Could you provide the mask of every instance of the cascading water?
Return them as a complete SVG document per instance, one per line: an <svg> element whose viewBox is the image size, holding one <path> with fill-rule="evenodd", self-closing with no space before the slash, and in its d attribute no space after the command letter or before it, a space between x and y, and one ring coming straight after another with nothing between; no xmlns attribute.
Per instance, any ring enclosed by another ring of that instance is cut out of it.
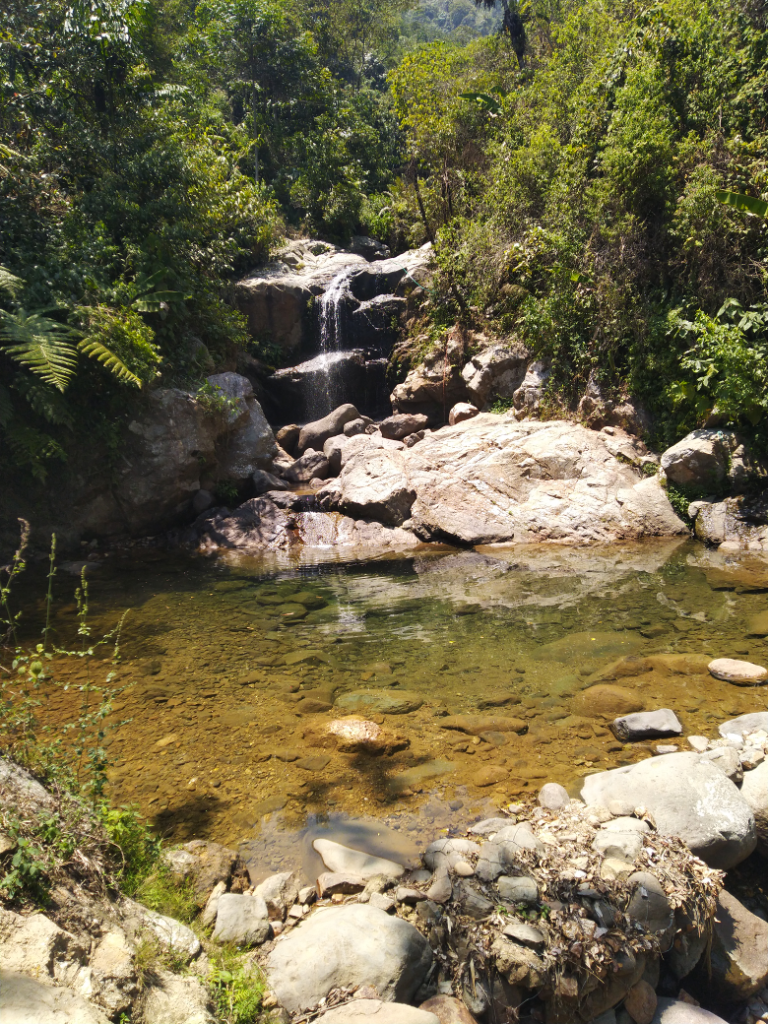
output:
<svg viewBox="0 0 768 1024"><path fill-rule="evenodd" d="M326 414L339 404L334 385L333 372L334 367L341 357L344 328L344 311L343 306L348 284L354 272L359 269L356 265L343 269L334 277L321 297L319 313L320 339L320 354L316 361L321 379L318 394L314 395L313 403L315 415L321 416Z"/></svg>

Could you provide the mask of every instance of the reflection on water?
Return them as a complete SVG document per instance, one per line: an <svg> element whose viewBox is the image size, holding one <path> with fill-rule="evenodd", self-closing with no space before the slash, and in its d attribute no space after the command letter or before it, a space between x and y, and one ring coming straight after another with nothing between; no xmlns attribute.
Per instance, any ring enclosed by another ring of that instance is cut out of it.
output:
<svg viewBox="0 0 768 1024"><path fill-rule="evenodd" d="M121 696L111 745L113 798L137 803L174 841L205 836L243 848L266 868L305 862L315 828L339 832L349 817L377 823L391 856L393 834L410 845L537 788L545 778L573 786L581 775L649 755L650 745L621 747L606 728L616 699L644 708L672 707L688 732L712 734L724 718L765 707L764 691L716 681L705 670L710 656L735 656L766 663L765 639L753 620L766 609L768 563L728 559L689 542L658 542L599 549L511 547L469 552L418 553L350 564L327 560L302 564L232 557L227 561L157 559L104 564L91 583L91 603L105 629L129 606L118 681L132 684ZM392 757L344 754L311 746L318 724L347 713L362 713L410 742ZM525 736L492 725L478 736L440 727L446 716L480 715L523 719ZM62 721L74 707L72 693L54 692L44 714ZM56 623L63 636L72 624L74 607L67 606ZM608 697L589 687L606 684L620 689ZM66 666L77 683L79 666Z"/></svg>

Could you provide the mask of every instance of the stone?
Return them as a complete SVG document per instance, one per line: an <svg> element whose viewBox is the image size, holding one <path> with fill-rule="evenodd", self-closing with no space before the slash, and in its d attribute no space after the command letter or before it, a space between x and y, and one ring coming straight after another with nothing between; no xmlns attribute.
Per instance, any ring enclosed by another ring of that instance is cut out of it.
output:
<svg viewBox="0 0 768 1024"><path fill-rule="evenodd" d="M428 868L435 870L443 866L454 869L459 862L470 856L477 856L480 852L480 846L471 840L445 837L434 841L428 846L423 856L424 862ZM508 819L504 824L509 824Z"/></svg>
<svg viewBox="0 0 768 1024"><path fill-rule="evenodd" d="M316 883L317 894L323 899L334 895L350 895L362 892L366 887L366 878L362 875L349 872L324 872L318 876Z"/></svg>
<svg viewBox="0 0 768 1024"><path fill-rule="evenodd" d="M153 1024L215 1024L216 1019L208 992L201 980L193 976L180 976L167 971L161 970L152 972L149 982L144 990L142 998L142 1019Z"/></svg>
<svg viewBox="0 0 768 1024"><path fill-rule="evenodd" d="M726 479L731 452L738 446L734 433L719 430L701 429L694 431L664 452L661 458L661 468L672 483L681 487L716 488Z"/></svg>
<svg viewBox="0 0 768 1024"><path fill-rule="evenodd" d="M729 892L722 890L719 895L718 906L715 916L711 955L710 957L712 984L719 997L729 1001L739 1001L747 999L765 987L768 982L768 923L750 912Z"/></svg>
<svg viewBox="0 0 768 1024"><path fill-rule="evenodd" d="M494 911L494 903L479 892L478 888L465 880L461 880L455 886L453 892L453 898L460 906L462 915L478 920L483 920L489 917Z"/></svg>
<svg viewBox="0 0 768 1024"><path fill-rule="evenodd" d="M196 516L210 508L214 505L214 497L208 490L201 488L195 495L192 500L191 510Z"/></svg>
<svg viewBox="0 0 768 1024"><path fill-rule="evenodd" d="M320 856L327 869L332 872L357 874L366 879L379 875L383 875L395 878L400 877L404 872L404 867L396 862L344 846L331 840L319 838L313 841L313 847Z"/></svg>
<svg viewBox="0 0 768 1024"><path fill-rule="evenodd" d="M295 461L292 465L283 471L284 478L292 483L305 483L315 478L323 479L328 476L330 469L329 461L322 452L317 451L312 448L307 448L301 457Z"/></svg>
<svg viewBox="0 0 768 1024"><path fill-rule="evenodd" d="M440 728L458 731L469 735L480 736L485 733L497 732L502 733L516 733L521 734L527 731L527 723L518 718L501 716L465 715L456 715L438 719L437 723Z"/></svg>
<svg viewBox="0 0 768 1024"><path fill-rule="evenodd" d="M279 429L275 435L277 443L289 454L294 455L301 431L301 427L296 424L289 424Z"/></svg>
<svg viewBox="0 0 768 1024"><path fill-rule="evenodd" d="M723 680L739 685L753 685L768 681L768 669L748 662L725 658L712 660L709 665L709 671L715 678Z"/></svg>
<svg viewBox="0 0 768 1024"><path fill-rule="evenodd" d="M376 999L354 999L342 1006L336 1007L315 1019L314 1024L442 1024L441 1019L428 1010L398 1003L386 1002Z"/></svg>
<svg viewBox="0 0 768 1024"><path fill-rule="evenodd" d="M431 885L426 892L427 900L433 903L442 904L453 898L453 888L449 872L446 867L440 867L435 871Z"/></svg>
<svg viewBox="0 0 768 1024"><path fill-rule="evenodd" d="M534 361L528 365L525 377L519 388L514 392L513 399L515 415L518 419L535 416L538 412L545 388L552 371L544 361Z"/></svg>
<svg viewBox="0 0 768 1024"><path fill-rule="evenodd" d="M722 1018L702 1008L681 1000L662 997L658 997L656 1013L651 1024L727 1024Z"/></svg>
<svg viewBox="0 0 768 1024"><path fill-rule="evenodd" d="M541 948L546 944L546 937L541 930L527 923L515 920L513 920L503 927L502 933L504 936L521 945L536 949Z"/></svg>
<svg viewBox="0 0 768 1024"><path fill-rule="evenodd" d="M336 706L350 711L362 710L370 714L407 714L419 709L423 703L423 697L418 693L399 689L387 690L380 690L373 689L365 691L357 691L343 694L335 699Z"/></svg>
<svg viewBox="0 0 768 1024"><path fill-rule="evenodd" d="M122 904L125 911L124 926L130 937L135 938L148 931L161 947L175 956L190 960L198 956L202 950L200 941L191 929L173 918L152 911L129 899L123 899Z"/></svg>
<svg viewBox="0 0 768 1024"><path fill-rule="evenodd" d="M389 417L380 423L379 427L382 437L394 440L401 440L412 434L425 429L429 424L428 416L421 414L412 414L400 413Z"/></svg>
<svg viewBox="0 0 768 1024"><path fill-rule="evenodd" d="M267 907L269 920L284 920L288 910L297 901L299 890L299 883L296 874L292 872L281 872L270 876L255 887L254 895L263 899Z"/></svg>
<svg viewBox="0 0 768 1024"><path fill-rule="evenodd" d="M525 379L527 364L530 358L530 352L517 341L493 344L483 349L471 358L462 371L462 378L465 383L468 398L477 408L485 410L496 399L511 399Z"/></svg>
<svg viewBox="0 0 768 1024"><path fill-rule="evenodd" d="M655 711L630 714L616 719L611 723L610 727L616 738L622 742L632 742L645 739L662 738L682 735L683 728L674 712L669 709L662 709Z"/></svg>
<svg viewBox="0 0 768 1024"><path fill-rule="evenodd" d="M544 962L536 952L529 948L520 945L504 937L498 937L491 946L491 953L495 960L496 969L512 986L519 985L525 988L537 988L544 983L545 973L545 967Z"/></svg>
<svg viewBox="0 0 768 1024"><path fill-rule="evenodd" d="M214 888L206 904L201 916L201 922L204 928L214 926L218 909L218 902L220 898L227 890L226 883L222 882L218 882Z"/></svg>
<svg viewBox="0 0 768 1024"><path fill-rule="evenodd" d="M537 800L540 806L546 809L554 811L559 810L567 806L570 802L570 798L565 788L561 785L554 783L548 783L543 786L539 792Z"/></svg>
<svg viewBox="0 0 768 1024"><path fill-rule="evenodd" d="M204 840L192 840L184 845L180 851L171 851L168 862L172 874L179 880L183 881L187 880L191 881L200 906L204 905L217 883L221 881L228 885L236 866L238 858L236 852L220 844ZM172 859L175 853L183 854L182 858L175 861Z"/></svg>
<svg viewBox="0 0 768 1024"><path fill-rule="evenodd" d="M707 737L696 735L687 737L687 741L690 747L695 751L699 753L702 753L708 749L710 741Z"/></svg>
<svg viewBox="0 0 768 1024"><path fill-rule="evenodd" d="M343 433L345 437L351 437L361 435L365 433L367 428L372 421L367 417L359 417L344 424Z"/></svg>
<svg viewBox="0 0 768 1024"><path fill-rule="evenodd" d="M92 955L89 964L90 976L89 993L84 987L82 991L108 1011L112 1017L129 1012L140 990L134 958L133 951L122 931L108 931L103 935Z"/></svg>
<svg viewBox="0 0 768 1024"><path fill-rule="evenodd" d="M600 878L606 881L627 880L634 871L635 867L634 862L625 859L621 857L611 856L604 858L600 865Z"/></svg>
<svg viewBox="0 0 768 1024"><path fill-rule="evenodd" d="M505 769L499 766L489 765L481 768L472 774L471 779L472 784L480 788L486 788L498 784L507 780L509 776L509 772Z"/></svg>
<svg viewBox="0 0 768 1024"><path fill-rule="evenodd" d="M615 821L629 823L624 827L604 828L597 832L593 841L593 849L604 858L616 858L632 863L639 855L643 846L642 832L628 824L638 819L624 818L619 818ZM609 824L614 825L613 821Z"/></svg>
<svg viewBox="0 0 768 1024"><path fill-rule="evenodd" d="M764 856L768 856L768 761L764 761L754 769L745 773L741 789L741 794L752 810L755 817L757 834L757 843L759 852Z"/></svg>
<svg viewBox="0 0 768 1024"><path fill-rule="evenodd" d="M309 447L315 450L322 450L325 443L331 438L343 433L344 425L360 418L360 414L354 405L348 403L340 406L321 419L307 424L302 428L298 440L297 449L300 455L304 454Z"/></svg>
<svg viewBox="0 0 768 1024"><path fill-rule="evenodd" d="M735 785L711 763L694 752L659 756L633 765L587 776L580 795L587 805L606 807L615 815L631 815L637 807L645 806L652 814L659 832L665 835L677 835L699 856L711 866L727 870L741 862L754 850L756 843L755 821L751 809Z"/></svg>
<svg viewBox="0 0 768 1024"><path fill-rule="evenodd" d="M740 756L737 750L729 746L724 746L708 750L701 754L702 759L706 759L720 770L736 785L741 785L743 773Z"/></svg>
<svg viewBox="0 0 768 1024"><path fill-rule="evenodd" d="M433 955L428 942L413 925L369 905L356 904L317 911L277 942L267 961L266 970L268 981L280 1004L290 1013L313 1008L335 987L353 988L371 984L385 1002L410 1002L432 966Z"/></svg>
<svg viewBox="0 0 768 1024"><path fill-rule="evenodd" d="M331 747L343 753L363 753L375 756L383 754L390 754L408 747L410 742L407 738L368 720L354 716L333 720L320 726L312 726L303 733L304 740L311 745Z"/></svg>
<svg viewBox="0 0 768 1024"><path fill-rule="evenodd" d="M534 879L526 876L510 876L502 875L496 881L497 888L502 899L515 903L530 905L538 903L539 899L538 887Z"/></svg>
<svg viewBox="0 0 768 1024"><path fill-rule="evenodd" d="M503 818L499 817L484 819L469 827L467 831L473 834L484 836L491 836L503 828L515 823L515 819L511 817Z"/></svg>
<svg viewBox="0 0 768 1024"><path fill-rule="evenodd" d="M449 425L453 426L473 418L478 415L479 409L470 403L462 402L453 406L449 414Z"/></svg>
<svg viewBox="0 0 768 1024"><path fill-rule="evenodd" d="M624 1007L636 1024L652 1024L656 1012L658 999L652 986L647 981L640 979L628 992L625 998Z"/></svg>
<svg viewBox="0 0 768 1024"><path fill-rule="evenodd" d="M75 982L87 958L88 951L74 935L62 929L42 914L23 916L0 907L0 972L16 972L48 976L50 980L64 986Z"/></svg>
<svg viewBox="0 0 768 1024"><path fill-rule="evenodd" d="M221 896L218 903L215 929L212 936L215 941L226 943L233 943L240 946L254 946L263 944L269 936L270 930L269 910L262 896L228 893Z"/></svg>
<svg viewBox="0 0 768 1024"><path fill-rule="evenodd" d="M419 1009L433 1014L440 1024L477 1024L476 1019L469 1011L462 1001L452 996L446 995L438 995L432 997L421 1004Z"/></svg>
<svg viewBox="0 0 768 1024"><path fill-rule="evenodd" d="M521 853L540 853L544 851L544 845L534 834L528 821L502 829L490 840L483 844L476 867L476 875L484 881L493 881L501 875L506 874L519 867L518 858Z"/></svg>
<svg viewBox="0 0 768 1024"><path fill-rule="evenodd" d="M760 638L768 637L768 611L763 611L749 617L747 621L747 635Z"/></svg>
<svg viewBox="0 0 768 1024"><path fill-rule="evenodd" d="M631 874L627 880L628 885L635 888L625 911L634 922L641 924L646 930L659 934L667 932L672 926L674 919L672 907L663 888L657 878L648 872L641 871Z"/></svg>
<svg viewBox="0 0 768 1024"><path fill-rule="evenodd" d="M259 496L271 491L286 491L291 489L291 485L283 479L263 470L257 469L251 476L255 494Z"/></svg>
<svg viewBox="0 0 768 1024"><path fill-rule="evenodd" d="M97 1007L69 989L56 986L41 978L30 977L20 973L0 969L0 1019L6 1024L109 1024L109 1018L101 1008Z"/></svg>
<svg viewBox="0 0 768 1024"><path fill-rule="evenodd" d="M606 718L628 715L642 710L642 699L634 692L624 687L608 684L598 684L589 687L581 692L572 702L574 713L583 715L587 717Z"/></svg>
<svg viewBox="0 0 768 1024"><path fill-rule="evenodd" d="M720 736L726 739L735 738L742 741L744 736L755 731L768 731L768 712L757 712L740 716L722 723L719 727Z"/></svg>
<svg viewBox="0 0 768 1024"><path fill-rule="evenodd" d="M368 902L370 906L384 911L388 913L393 913L396 909L396 901L390 894L374 892L368 898ZM361 902L365 901L361 898Z"/></svg>
<svg viewBox="0 0 768 1024"><path fill-rule="evenodd" d="M345 457L338 477L319 493L321 508L361 519L374 519L386 525L407 527L422 540L452 541L463 545L552 540L583 543L663 535L676 536L688 531L674 513L657 477L641 477L639 467L644 450L640 441L622 435L620 447L615 439L566 422L520 422L490 414L480 414L472 419L429 434L416 446L395 452L363 445ZM627 712L623 707L610 717ZM349 446L363 438L350 438Z"/></svg>

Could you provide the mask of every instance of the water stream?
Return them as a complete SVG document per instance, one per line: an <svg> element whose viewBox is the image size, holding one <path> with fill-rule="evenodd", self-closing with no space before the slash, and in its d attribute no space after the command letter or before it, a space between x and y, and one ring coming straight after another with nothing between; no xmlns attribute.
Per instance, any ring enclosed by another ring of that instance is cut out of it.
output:
<svg viewBox="0 0 768 1024"><path fill-rule="evenodd" d="M358 268L356 265L342 269L332 280L320 299L319 307L320 352L318 363L321 373L320 385L312 397L312 418L320 418L335 409L344 399L334 381L333 368L339 361L339 356L343 349L344 331L343 302L350 279Z"/></svg>
<svg viewBox="0 0 768 1024"><path fill-rule="evenodd" d="M765 688L741 688L710 678L705 665L712 656L735 656L766 664L765 630L753 624L766 609L768 562L729 559L692 542L665 541L591 549L520 546L473 552L428 552L346 563L332 550L307 550L293 561L274 555L256 559L235 555L219 561L160 556L105 562L91 579L94 632L108 629L129 606L117 682L125 688L115 709L110 743L112 799L137 803L164 834L175 842L203 836L241 847L263 873L292 864L311 874L307 841L320 830L355 830L403 857L448 825L463 823L500 804L534 792L545 779L577 788L582 775L652 755L653 743L622 747L610 733L593 685L608 682L643 708L671 707L689 733L716 734L718 724L729 717L766 708ZM390 757L342 754L315 745L316 732L332 718L352 714L375 720L409 743ZM55 726L74 716L86 667L74 659L58 666L71 689L50 691L40 713ZM480 737L441 727L447 716L470 714L522 718L528 731L521 736L489 726ZM56 619L59 640L67 644L75 628L75 605L69 602ZM77 582L62 571L57 579L58 594L67 598ZM481 769L499 769L490 785L481 784Z"/></svg>

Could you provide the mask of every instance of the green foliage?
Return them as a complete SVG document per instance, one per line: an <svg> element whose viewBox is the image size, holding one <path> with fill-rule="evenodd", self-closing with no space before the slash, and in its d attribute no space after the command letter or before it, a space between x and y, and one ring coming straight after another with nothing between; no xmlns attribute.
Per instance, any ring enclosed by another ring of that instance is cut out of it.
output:
<svg viewBox="0 0 768 1024"><path fill-rule="evenodd" d="M158 866L161 848L161 841L149 832L144 821L135 808L130 806L113 807L102 801L97 808L99 817L110 839L119 851L121 862L117 872L117 877L122 889L130 896L137 895ZM157 905L151 909L160 909Z"/></svg>
<svg viewBox="0 0 768 1024"><path fill-rule="evenodd" d="M719 201L742 211L750 213L764 218L768 217L768 202L752 197L723 190L719 190L715 193Z"/></svg>
<svg viewBox="0 0 768 1024"><path fill-rule="evenodd" d="M2 350L16 363L31 370L48 384L63 392L73 375L77 360L76 350L69 340L73 333L70 329L58 322L35 312L29 313L22 308L15 312L0 310L0 335L3 339Z"/></svg>
<svg viewBox="0 0 768 1024"><path fill-rule="evenodd" d="M256 1024L261 1019L260 1014L266 984L257 966L253 963L246 960L233 947L218 947L208 978L208 983L217 1011L218 1018L225 1024Z"/></svg>
<svg viewBox="0 0 768 1024"><path fill-rule="evenodd" d="M162 357L159 348L154 342L154 333L137 312L129 308L116 309L100 306L77 307L77 311L83 336L78 345L79 350L103 364L118 379L140 387L157 376ZM143 301L144 310L147 311L147 302Z"/></svg>

